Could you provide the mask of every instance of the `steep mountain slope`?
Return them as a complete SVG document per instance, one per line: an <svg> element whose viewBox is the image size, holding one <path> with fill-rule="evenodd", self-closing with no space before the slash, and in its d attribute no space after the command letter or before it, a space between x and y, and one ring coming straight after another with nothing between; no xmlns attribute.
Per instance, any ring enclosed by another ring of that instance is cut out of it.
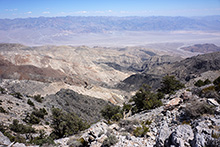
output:
<svg viewBox="0 0 220 147"><path fill-rule="evenodd" d="M130 90L135 88L136 91L143 83L150 85L154 89L160 88L159 87L160 81L162 77L168 74L170 75L174 75L179 79L184 82L189 81L199 76L203 73L209 71L219 71L220 69L220 52L214 52L216 53L211 53L199 55L184 59L178 62L169 63L165 63L154 67L155 68L147 68L140 74L135 74L127 78L117 85L119 87L122 89Z"/></svg>
<svg viewBox="0 0 220 147"><path fill-rule="evenodd" d="M0 74L2 78L21 80L14 82L5 80L3 84L10 88L16 89L16 91L23 92L27 94L39 94L44 95L58 92L62 88L68 88L82 94L109 100L114 103L122 102L126 94L114 88L114 85L132 74L143 70L142 64L144 60L149 62L148 67L155 66L151 63L154 62L153 58L159 57L157 54L158 52L148 48L142 47L107 48L105 47L95 47L91 48L86 46L72 47L74 46L45 46L31 47L18 44L0 44L1 64ZM170 62L178 61L178 58L172 57L165 57L157 63ZM30 87L35 87L33 93ZM39 82L50 82L47 84ZM29 80L31 81L24 81Z"/></svg>

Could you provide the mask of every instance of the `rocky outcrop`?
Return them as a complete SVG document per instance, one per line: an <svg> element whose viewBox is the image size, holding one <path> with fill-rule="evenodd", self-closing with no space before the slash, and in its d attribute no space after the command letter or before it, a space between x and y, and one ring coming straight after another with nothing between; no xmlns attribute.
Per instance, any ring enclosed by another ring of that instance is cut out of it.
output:
<svg viewBox="0 0 220 147"><path fill-rule="evenodd" d="M0 134L0 146L7 146L11 144L11 142L8 137L4 136L4 135L1 131Z"/></svg>

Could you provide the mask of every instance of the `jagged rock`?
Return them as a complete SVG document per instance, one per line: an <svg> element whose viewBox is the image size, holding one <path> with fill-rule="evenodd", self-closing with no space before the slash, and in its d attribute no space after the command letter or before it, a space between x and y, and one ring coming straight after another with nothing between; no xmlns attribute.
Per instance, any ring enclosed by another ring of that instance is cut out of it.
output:
<svg viewBox="0 0 220 147"><path fill-rule="evenodd" d="M101 135L104 134L106 134L108 129L108 125L102 121L100 122L99 122L91 126L82 136L83 139L88 142L92 142L93 141Z"/></svg>
<svg viewBox="0 0 220 147"><path fill-rule="evenodd" d="M208 100L207 98L207 103L208 103L215 106L219 106L218 102L214 99L210 98Z"/></svg>
<svg viewBox="0 0 220 147"><path fill-rule="evenodd" d="M4 135L1 131L0 134L0 145L4 145L9 146L7 145L11 144L11 142L8 137L4 136Z"/></svg>
<svg viewBox="0 0 220 147"><path fill-rule="evenodd" d="M181 147L190 146L189 142L192 140L193 140L194 136L193 131L191 127L192 126L186 125L180 125L176 128L176 132L175 130L171 135L170 139L172 144L173 145Z"/></svg>
<svg viewBox="0 0 220 147"><path fill-rule="evenodd" d="M184 101L187 100L191 99L192 97L192 92L188 91L184 91L184 94L183 92L181 96L180 96Z"/></svg>
<svg viewBox="0 0 220 147"><path fill-rule="evenodd" d="M182 99L180 98L175 98L173 99L168 102L167 101L166 107L172 106L176 106L180 104L182 101Z"/></svg>
<svg viewBox="0 0 220 147"><path fill-rule="evenodd" d="M116 124L113 124L109 126L109 129L119 130L120 127Z"/></svg>
<svg viewBox="0 0 220 147"><path fill-rule="evenodd" d="M159 134L156 139L156 145L157 147L161 147L165 145L168 140L169 137L171 133L170 127L169 129L168 125L166 121L164 121L162 126L160 127Z"/></svg>
<svg viewBox="0 0 220 147"><path fill-rule="evenodd" d="M206 140L205 139L204 134L196 133L195 132L194 139L191 144L192 146L199 147L204 147L205 145Z"/></svg>
<svg viewBox="0 0 220 147"><path fill-rule="evenodd" d="M17 143L13 144L13 147L26 147L25 144L16 142Z"/></svg>
<svg viewBox="0 0 220 147"><path fill-rule="evenodd" d="M70 138L67 137L65 138L58 139L54 141L56 144L60 144L60 146L64 147L66 145Z"/></svg>

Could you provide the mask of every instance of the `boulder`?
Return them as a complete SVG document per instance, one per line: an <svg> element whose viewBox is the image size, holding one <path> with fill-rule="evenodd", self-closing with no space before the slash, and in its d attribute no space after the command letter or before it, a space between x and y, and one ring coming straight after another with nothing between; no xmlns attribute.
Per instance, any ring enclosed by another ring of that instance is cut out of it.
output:
<svg viewBox="0 0 220 147"><path fill-rule="evenodd" d="M13 147L26 147L25 144L21 143L16 142L18 143L13 144Z"/></svg>
<svg viewBox="0 0 220 147"><path fill-rule="evenodd" d="M84 140L88 142L93 142L91 141L97 140L95 139L99 137L103 134L106 134L109 127L108 126L105 122L101 121L93 125L81 136Z"/></svg>
<svg viewBox="0 0 220 147"><path fill-rule="evenodd" d="M173 99L168 102L167 102L166 106L175 106L179 105L182 101L182 99L180 98L175 98Z"/></svg>
<svg viewBox="0 0 220 147"><path fill-rule="evenodd" d="M214 99L210 98L208 100L207 98L207 103L209 103L211 105L215 106L219 106L218 102Z"/></svg>
<svg viewBox="0 0 220 147"><path fill-rule="evenodd" d="M1 131L0 134L0 145L4 145L9 146L7 145L11 144L11 142L8 137L4 136L4 135Z"/></svg>
<svg viewBox="0 0 220 147"><path fill-rule="evenodd" d="M194 137L194 134L192 129L191 126L187 125L181 125L177 126L176 130L172 133L170 138L171 144L177 146L181 147L190 146L190 141L192 141Z"/></svg>
<svg viewBox="0 0 220 147"><path fill-rule="evenodd" d="M164 122L161 126L157 137L156 140L156 145L157 147L161 147L165 145L168 140L169 137L171 133L170 127L169 129L167 122L165 120Z"/></svg>

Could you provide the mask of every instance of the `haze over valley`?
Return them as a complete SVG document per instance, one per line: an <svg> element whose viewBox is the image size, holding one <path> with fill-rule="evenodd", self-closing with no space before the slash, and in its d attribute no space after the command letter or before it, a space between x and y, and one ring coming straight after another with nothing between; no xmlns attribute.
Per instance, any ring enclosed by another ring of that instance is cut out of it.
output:
<svg viewBox="0 0 220 147"><path fill-rule="evenodd" d="M68 0L60 1L56 0L20 1L10 0L8 1L0 1L0 146L24 147L28 146L88 147L132 147L136 146L145 147L152 147L171 146L180 147L189 146L193 147L214 146L219 146L220 142L220 11L220 2L216 0L208 2L204 0L198 1L168 1L156 0L151 2L142 0L118 0L104 1L94 0L74 1Z"/></svg>

